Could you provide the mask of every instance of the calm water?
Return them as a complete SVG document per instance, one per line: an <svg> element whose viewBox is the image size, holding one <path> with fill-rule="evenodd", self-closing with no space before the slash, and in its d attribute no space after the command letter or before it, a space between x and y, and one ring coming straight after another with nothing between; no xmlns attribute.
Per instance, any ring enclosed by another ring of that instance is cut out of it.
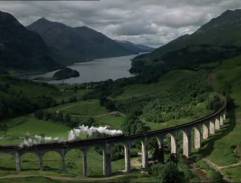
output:
<svg viewBox="0 0 241 183"><path fill-rule="evenodd" d="M79 72L80 76L76 78L72 78L63 80L57 80L59 81L53 80L47 82L49 83L56 84L61 83L76 84L88 82L105 81L103 80L111 79L115 80L121 78L127 77L131 77L132 76L129 72L129 70L131 66L131 59L135 57L137 55L129 55L131 56L116 57L100 59L97 59L90 62L78 63L76 63L70 66L69 67ZM43 77L48 78L53 76L53 75L56 71L52 72L50 72L45 74L34 76L35 78L38 77Z"/></svg>

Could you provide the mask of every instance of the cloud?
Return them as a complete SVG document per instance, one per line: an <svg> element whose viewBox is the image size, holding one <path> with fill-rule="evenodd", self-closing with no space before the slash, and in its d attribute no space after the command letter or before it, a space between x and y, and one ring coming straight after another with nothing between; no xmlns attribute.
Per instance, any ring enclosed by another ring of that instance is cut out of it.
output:
<svg viewBox="0 0 241 183"><path fill-rule="evenodd" d="M59 21L71 26L80 26L84 25L89 26L115 39L126 40L132 41L138 43L154 46L160 46L174 39L179 36L187 33L191 33L197 29L202 25L223 12L228 9L234 9L241 8L241 0L101 0L99 1L37 1L0 1L0 6L2 11L6 11L11 13L15 16L25 25L29 24L41 17L43 17L55 21Z"/></svg>

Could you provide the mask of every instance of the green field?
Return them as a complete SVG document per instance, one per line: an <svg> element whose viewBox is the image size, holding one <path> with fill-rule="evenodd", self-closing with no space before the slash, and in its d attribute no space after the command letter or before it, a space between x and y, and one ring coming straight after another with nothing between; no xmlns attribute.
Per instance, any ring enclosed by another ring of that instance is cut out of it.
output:
<svg viewBox="0 0 241 183"><path fill-rule="evenodd" d="M66 138L70 129L70 128L60 123L58 123L51 121L47 121L39 120L29 115L26 116L20 117L8 120L5 120L4 123L8 125L6 131L0 131L0 136L5 137L0 140L1 145L2 144L15 144L21 142L22 142L22 138L28 135L28 136L37 135L43 135L47 136L54 137Z"/></svg>
<svg viewBox="0 0 241 183"><path fill-rule="evenodd" d="M56 107L49 109L49 111L55 112L59 111L60 112L68 113L72 115L81 116L96 116L104 114L108 113L107 112L107 111L104 107L100 106L99 101L97 100L89 100L87 101L81 101L64 105Z"/></svg>
<svg viewBox="0 0 241 183"><path fill-rule="evenodd" d="M63 105L48 109L48 111L56 113L57 112L61 112L65 114L69 114L74 117L85 117L85 118L89 117L94 118L99 126L109 126L115 129L120 129L122 123L126 118L124 114L118 113L116 114L108 111L105 107L101 106L99 100L89 100L85 101L80 101Z"/></svg>
<svg viewBox="0 0 241 183"><path fill-rule="evenodd" d="M194 76L198 75L197 74L196 72L188 70L173 70L175 71L171 71L160 78L160 79L157 83L147 84L137 84L129 85L124 88L124 92L120 95L116 97L117 100L121 100L128 99L135 97L146 96L168 96L169 94L169 90L172 90L175 85L179 83L187 81Z"/></svg>

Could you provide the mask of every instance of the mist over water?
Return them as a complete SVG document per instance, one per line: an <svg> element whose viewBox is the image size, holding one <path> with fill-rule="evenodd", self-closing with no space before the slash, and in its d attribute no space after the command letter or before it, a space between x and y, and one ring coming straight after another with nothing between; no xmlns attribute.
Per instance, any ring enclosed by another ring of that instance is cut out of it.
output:
<svg viewBox="0 0 241 183"><path fill-rule="evenodd" d="M57 80L59 81L53 80L47 82L49 83L56 84L61 83L74 84L78 84L82 83L91 82L103 81L108 79L112 79L115 80L121 78L130 77L133 75L128 71L131 67L131 59L135 57L137 55L131 55L129 56L115 57L99 59L96 59L92 61L88 62L80 63L76 63L68 67L78 71L80 75L79 77L62 80ZM53 75L56 71L52 72L51 72L44 74L33 77L52 77Z"/></svg>

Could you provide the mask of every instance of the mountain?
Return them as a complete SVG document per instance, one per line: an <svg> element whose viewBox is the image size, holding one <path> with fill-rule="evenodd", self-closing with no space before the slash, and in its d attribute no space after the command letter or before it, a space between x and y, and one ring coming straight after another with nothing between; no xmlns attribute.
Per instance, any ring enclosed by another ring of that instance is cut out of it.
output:
<svg viewBox="0 0 241 183"><path fill-rule="evenodd" d="M60 66L51 58L46 45L42 39L39 35L27 29L22 25L18 21L15 17L8 13L2 12L0 10L0 64L1 70L29 71L46 71L55 69Z"/></svg>
<svg viewBox="0 0 241 183"><path fill-rule="evenodd" d="M61 23L55 22L50 21L44 18L42 18L28 26L29 30L37 32L45 41L49 47L51 51L54 58L60 63L68 65L74 62L78 62L96 58L102 58L109 57L122 56L132 54L134 53L119 44L115 41L109 38L101 33L89 28L84 26L82 27L70 27L65 25Z"/></svg>
<svg viewBox="0 0 241 183"><path fill-rule="evenodd" d="M190 35L186 35L182 36L159 48L153 51L152 53L139 56L135 58L132 64L132 72L140 73L146 70L156 68L158 65L159 70L169 70L173 68L178 68L195 67L202 63L207 63L232 57L241 53L241 10L228 10L222 14L218 17L213 19L209 22L198 29L197 31Z"/></svg>
<svg viewBox="0 0 241 183"><path fill-rule="evenodd" d="M135 44L131 42L127 41L117 41L120 45L124 47L128 50L132 51L132 52L137 54L146 52L150 52L154 50L154 48L139 44Z"/></svg>

